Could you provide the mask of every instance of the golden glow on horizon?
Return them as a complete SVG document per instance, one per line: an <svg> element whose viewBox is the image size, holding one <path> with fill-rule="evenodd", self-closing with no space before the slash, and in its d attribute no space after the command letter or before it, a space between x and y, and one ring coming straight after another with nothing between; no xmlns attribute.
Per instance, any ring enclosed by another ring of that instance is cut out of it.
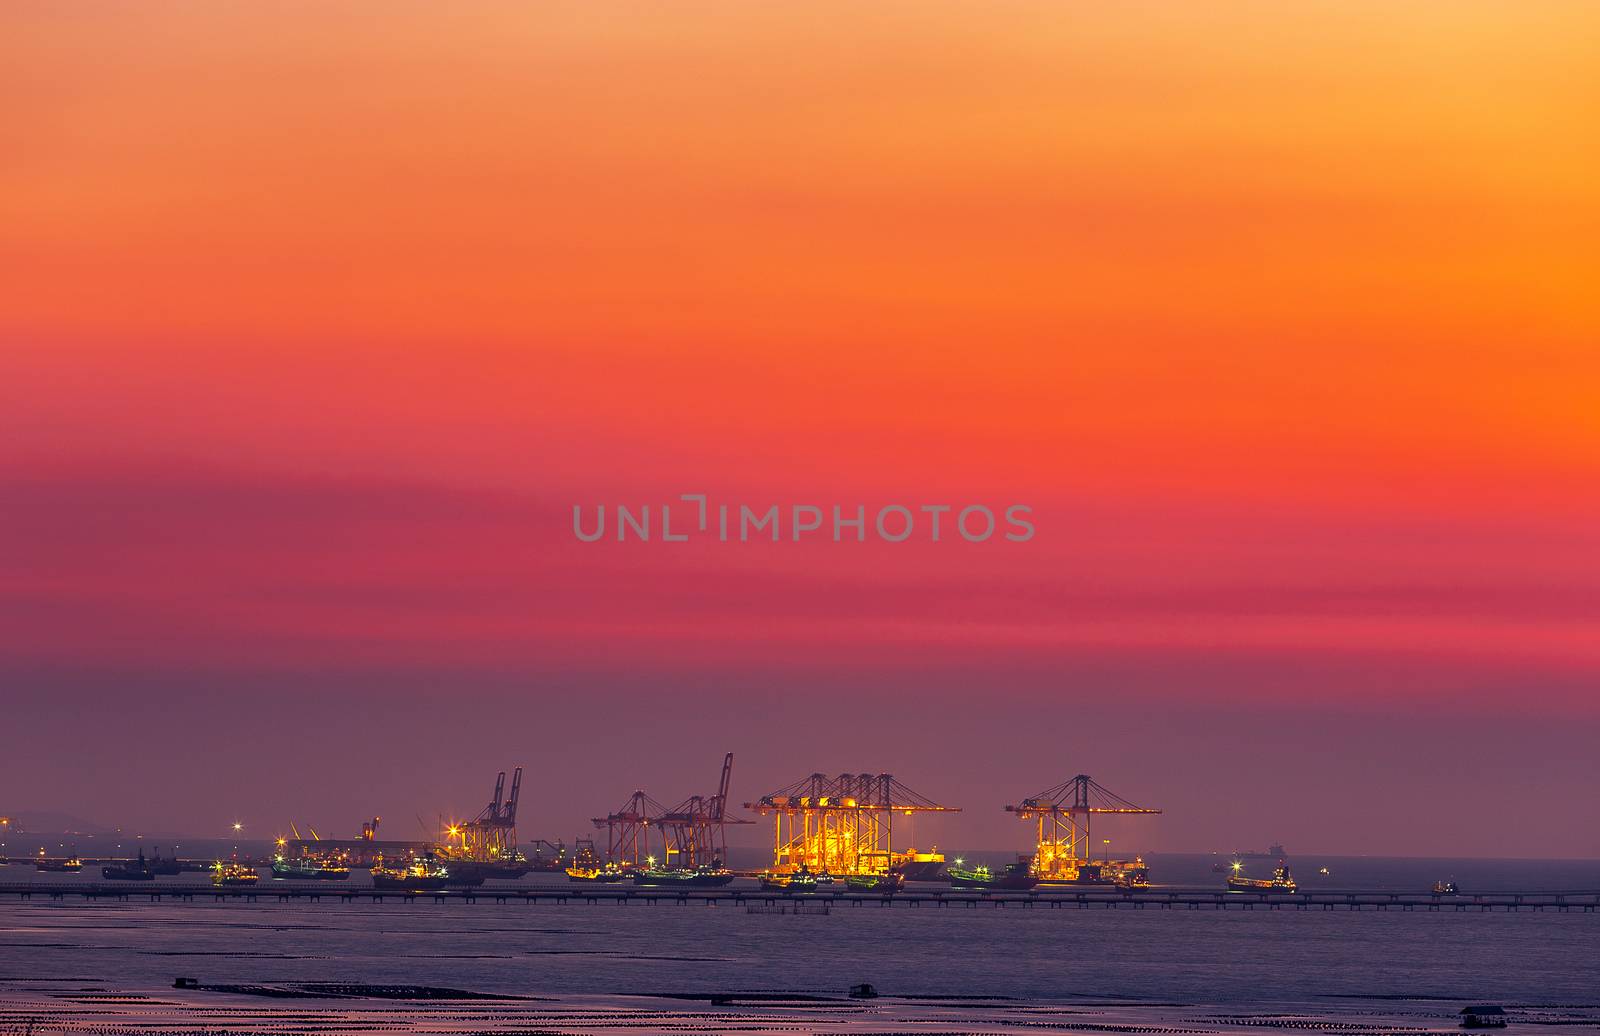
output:
<svg viewBox="0 0 1600 1036"><path fill-rule="evenodd" d="M1592 530L1600 502L1600 299L1591 286L1600 213L1600 138L1592 130L1600 7L1584 4L1137 1L1131 5L908 3L531 5L469 0L451 12L370 2L6 8L0 26L14 53L0 73L10 160L0 171L0 411L9 419L0 475L31 496L15 578L26 605L3 646L46 659L157 662L214 649L216 665L363 665L426 661L589 668L618 648L641 670L769 663L854 666L1020 657L1046 673L1061 659L1154 651L1277 660L1303 653L1539 667L1580 679L1600 670L1600 640L1585 594L1600 576ZM936 572L919 552L874 559L773 551L706 562L696 609L676 607L678 561L577 554L553 513L571 504L711 489L777 499L1028 498L1042 523L1031 555L967 555ZM39 600L108 614L125 636L93 639Z"/></svg>

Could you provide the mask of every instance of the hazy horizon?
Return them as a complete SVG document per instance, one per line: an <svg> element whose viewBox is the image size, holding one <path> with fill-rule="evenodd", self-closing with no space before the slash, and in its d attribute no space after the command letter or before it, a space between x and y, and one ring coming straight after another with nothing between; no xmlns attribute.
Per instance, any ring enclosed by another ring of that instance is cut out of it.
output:
<svg viewBox="0 0 1600 1036"><path fill-rule="evenodd" d="M527 766L524 833L567 838L640 787L668 803L709 790L729 749L740 802L814 772L886 772L966 812L917 838L1026 844L1002 806L1081 772L1166 814L1117 828L1138 847L1284 843L1390 854L1600 856L1600 421L1600 294L1593 291L1600 139L1593 131L1595 5L1052 3L560 5L305 5L6 4L0 240L0 807L97 811L149 826L354 829L375 813L394 826L481 809L498 769ZM583 541L573 508L682 506L685 493L752 507L1029 506L1032 538L717 540Z"/></svg>

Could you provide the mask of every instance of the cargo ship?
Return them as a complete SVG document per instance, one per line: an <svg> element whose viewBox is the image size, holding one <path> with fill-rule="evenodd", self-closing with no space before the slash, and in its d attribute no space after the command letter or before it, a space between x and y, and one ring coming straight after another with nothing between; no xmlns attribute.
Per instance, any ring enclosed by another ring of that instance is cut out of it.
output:
<svg viewBox="0 0 1600 1036"><path fill-rule="evenodd" d="M1077 866L1054 875L1040 877L1038 883L1040 888L1092 886L1111 886L1127 888L1147 888L1149 884L1149 868L1139 856L1130 861L1080 861Z"/></svg>
<svg viewBox="0 0 1600 1036"><path fill-rule="evenodd" d="M126 881L153 881L155 875L141 848L137 860L128 860L117 863L102 865L101 870L102 877L107 880Z"/></svg>
<svg viewBox="0 0 1600 1036"><path fill-rule="evenodd" d="M1284 860L1288 857L1286 851L1281 843L1274 843L1266 850L1237 850L1232 854L1232 858L1239 861L1258 860Z"/></svg>
<svg viewBox="0 0 1600 1036"><path fill-rule="evenodd" d="M259 880L259 875L254 867L233 861L218 861L213 865L211 880L215 886L254 886Z"/></svg>
<svg viewBox="0 0 1600 1036"><path fill-rule="evenodd" d="M449 869L429 855L412 860L407 866L399 868L387 868L380 864L371 869L373 887L378 890L399 891L431 891L444 888L451 880Z"/></svg>
<svg viewBox="0 0 1600 1036"><path fill-rule="evenodd" d="M44 872L73 873L81 871L84 862L75 854L67 858L45 858L41 849L41 855L34 860L36 870Z"/></svg>
<svg viewBox="0 0 1600 1036"><path fill-rule="evenodd" d="M160 853L160 846L155 846L148 864L150 871L156 875L177 875L183 872L184 868L183 864L177 859L175 851L173 857L163 859ZM211 869L203 864L201 869Z"/></svg>
<svg viewBox="0 0 1600 1036"><path fill-rule="evenodd" d="M351 874L349 868L337 863L323 861L311 856L307 856L291 859L279 854L274 856L271 866L272 878L276 880L292 879L297 880L347 880Z"/></svg>
<svg viewBox="0 0 1600 1036"><path fill-rule="evenodd" d="M970 869L961 868L959 859L956 866L948 870L951 885L956 888L1022 891L1032 890L1039 882L1031 872L1028 861L1020 861L1006 865L1000 872L994 872L986 865L978 865Z"/></svg>
<svg viewBox="0 0 1600 1036"><path fill-rule="evenodd" d="M456 858L442 858L456 883L482 884L486 879L505 880L517 880L535 869L532 863L519 853L503 860L482 861Z"/></svg>
<svg viewBox="0 0 1600 1036"><path fill-rule="evenodd" d="M943 882L950 880L946 871L946 857L934 847L930 852L922 853L910 848L903 853L896 853L891 856L889 867L890 872L901 874L904 881Z"/></svg>
<svg viewBox="0 0 1600 1036"><path fill-rule="evenodd" d="M732 871L715 864L691 869L674 869L650 868L636 871L633 876L634 884L652 887L715 887L728 885L735 877Z"/></svg>
<svg viewBox="0 0 1600 1036"><path fill-rule="evenodd" d="M1236 860L1232 865L1231 872L1226 880L1229 891L1280 892L1293 893L1298 889L1286 861L1279 859L1271 879L1246 877L1242 872L1242 863Z"/></svg>

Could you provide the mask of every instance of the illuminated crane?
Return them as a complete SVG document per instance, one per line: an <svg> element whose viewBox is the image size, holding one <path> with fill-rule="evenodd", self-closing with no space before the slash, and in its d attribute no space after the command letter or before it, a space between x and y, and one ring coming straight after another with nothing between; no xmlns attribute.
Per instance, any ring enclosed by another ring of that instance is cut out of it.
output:
<svg viewBox="0 0 1600 1036"><path fill-rule="evenodd" d="M733 752L725 756L717 793L709 798L697 795L658 815L653 822L662 832L666 868L692 869L703 866L721 867L726 859L726 825L754 823L742 818L728 818L726 808L733 763Z"/></svg>
<svg viewBox="0 0 1600 1036"><path fill-rule="evenodd" d="M1077 881L1099 865L1092 863L1090 855L1091 818L1098 814L1145 815L1162 813L1159 809L1141 807L1109 791L1086 775L1080 775L1005 809L1025 821L1035 821L1037 825L1037 845L1033 863L1033 873L1042 880ZM1100 876L1096 868L1092 876Z"/></svg>
<svg viewBox="0 0 1600 1036"><path fill-rule="evenodd" d="M787 874L803 869L840 875L885 874L895 862L892 840L892 820L897 813L908 818L918 813L957 812L960 808L941 805L909 789L889 774L842 774L832 779L818 772L744 806L762 816L773 816L775 821L773 871Z"/></svg>
<svg viewBox="0 0 1600 1036"><path fill-rule="evenodd" d="M650 828L658 817L668 812L665 806L641 790L636 790L619 808L604 818L591 818L596 829L607 829L608 843L605 859L624 867L641 867L650 859Z"/></svg>
<svg viewBox="0 0 1600 1036"><path fill-rule="evenodd" d="M515 825L523 768L519 766L514 771L509 797L504 796L506 774L503 770L498 774L493 799L476 818L461 825L459 831L463 853L466 859L481 862L511 859L516 854L517 838Z"/></svg>

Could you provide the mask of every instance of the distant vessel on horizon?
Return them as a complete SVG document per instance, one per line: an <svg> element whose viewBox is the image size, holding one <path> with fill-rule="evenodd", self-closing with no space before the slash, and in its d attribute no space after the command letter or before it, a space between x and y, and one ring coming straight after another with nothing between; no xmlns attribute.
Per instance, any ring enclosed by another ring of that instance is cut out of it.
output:
<svg viewBox="0 0 1600 1036"><path fill-rule="evenodd" d="M1267 850L1235 850L1231 857L1237 860L1253 860L1264 859L1279 860L1286 859L1288 854L1281 843L1272 843Z"/></svg>

